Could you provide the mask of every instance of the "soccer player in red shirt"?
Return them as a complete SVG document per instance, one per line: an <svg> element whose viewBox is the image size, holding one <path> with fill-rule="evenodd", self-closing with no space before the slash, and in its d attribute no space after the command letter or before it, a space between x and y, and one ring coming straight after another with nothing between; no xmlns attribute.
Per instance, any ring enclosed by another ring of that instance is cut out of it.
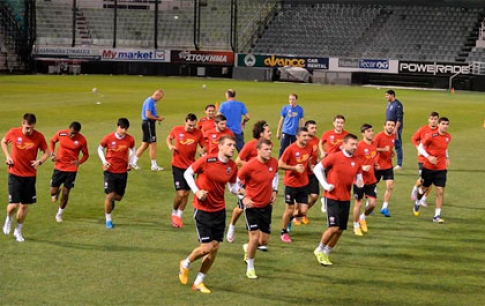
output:
<svg viewBox="0 0 485 306"><path fill-rule="evenodd" d="M354 182L359 187L364 187L364 182L362 176L362 171L360 159L353 155L357 148L357 137L353 134L347 134L344 138L342 151L334 154L330 154L314 167L314 172L324 191L324 195L327 199L327 215L328 229L323 232L319 246L315 249L314 254L321 265L326 266L332 265L329 259L329 254L336 245L344 230L347 229L348 218L350 209L351 189ZM327 178L324 177L325 170L327 170Z"/></svg>
<svg viewBox="0 0 485 306"><path fill-rule="evenodd" d="M205 138L207 132L211 129L215 127L215 121L216 107L214 104L210 104L205 107L205 110L206 116L200 119L197 124L197 128L201 131Z"/></svg>
<svg viewBox="0 0 485 306"><path fill-rule="evenodd" d="M213 155L208 155L201 157L185 171L184 177L194 194L193 207L194 205L194 218L200 245L191 252L188 257L180 262L179 273L179 280L184 285L188 283L189 268L192 262L202 258L202 262L201 267L192 287L193 291L199 291L203 293L210 293L211 291L205 286L204 281L205 277L215 260L220 244L224 237L226 212L224 194L226 184L229 183L231 192L237 194L244 192L236 183L237 175L237 166L235 162L231 160L234 154L236 147L236 143L233 137L225 135L220 138L218 144L219 150L217 154ZM198 175L194 181L194 174Z"/></svg>
<svg viewBox="0 0 485 306"><path fill-rule="evenodd" d="M363 124L361 127L361 131L363 138L358 144L354 156L361 160L363 175L364 185L361 189L354 184L354 194L355 202L353 212L353 219L354 235L361 236L368 231L366 220L366 216L372 213L376 205L376 197L377 199L376 186L377 180L375 176L375 171L377 151L375 143L373 142L374 136L373 126L369 124ZM363 205L363 202L364 196L369 204L365 206L364 212L361 215L360 211Z"/></svg>
<svg viewBox="0 0 485 306"><path fill-rule="evenodd" d="M262 120L255 123L253 127L253 137L254 139L246 143L240 152L236 160L236 164L240 167L252 159L257 156L257 152L256 145L259 139L263 138L270 141L272 133L266 121ZM230 223L228 229L226 236L226 240L230 243L234 242L235 230L235 226L237 221L242 213L243 213L244 209L240 200L238 200L238 204L236 206L233 210ZM263 251L267 251L267 245L262 245L258 248Z"/></svg>
<svg viewBox="0 0 485 306"><path fill-rule="evenodd" d="M249 237L249 242L243 246L247 267L246 276L251 279L257 278L254 267L254 259L258 246L267 246L271 229L272 203L275 201L278 187L278 162L275 158L271 157L273 145L269 139L262 138L257 141L257 156L244 164L238 172L238 178L245 191L245 195L242 199L242 203L245 207L244 211Z"/></svg>
<svg viewBox="0 0 485 306"><path fill-rule="evenodd" d="M50 140L51 159L54 163L54 169L51 181L51 189L50 191L53 202L57 202L60 191L60 186L63 185L62 191L62 195L58 211L55 218L57 222L63 222L62 215L67 205L70 191L74 186L79 165L85 163L89 157L87 142L84 136L80 133L81 125L79 122L75 121L70 124L68 129L59 130ZM56 155L55 152L56 143L60 144ZM82 153L82 159L79 158L80 153Z"/></svg>
<svg viewBox="0 0 485 306"><path fill-rule="evenodd" d="M135 155L135 141L133 137L127 133L130 124L127 118L119 118L117 125L117 130L113 133L106 135L102 140L98 148L98 154L103 164L104 176L105 202L104 200L106 223L106 228L113 229L113 224L111 215L112 211L115 207L115 201L121 201L125 193L128 177L128 173L131 169L132 160Z"/></svg>
<svg viewBox="0 0 485 306"><path fill-rule="evenodd" d="M421 140L425 138L429 135L438 131L438 127L439 113L432 111L428 118L428 124L424 126L419 128L416 133L412 136L411 140L413 144L417 149L419 145ZM418 178L412 190L411 195L411 200L416 202L418 189L421 185L422 179L422 171L423 165L426 159L418 151ZM427 197L432 189L430 185L425 194L421 198L419 202L420 206L427 206L426 201Z"/></svg>
<svg viewBox="0 0 485 306"><path fill-rule="evenodd" d="M377 152L377 164L378 166L375 172L377 183L382 179L386 182L386 190L384 194L384 201L380 213L387 217L391 217L388 207L389 202L391 198L394 186L394 173L392 161L394 154L393 150L396 136L394 132L395 126L395 122L391 120L387 120L384 126L384 130L375 136L374 141Z"/></svg>
<svg viewBox="0 0 485 306"><path fill-rule="evenodd" d="M419 205L418 201L425 193L428 188L433 184L436 188L435 209L435 213L433 218L433 222L438 223L444 223L444 219L441 218L441 211L443 203L444 193L447 177L447 168L450 162L448 152L448 147L451 140L451 136L448 132L449 124L449 119L446 117L441 117L438 121L438 131L428 135L420 141L418 148L419 153L425 157L422 173L422 185L418 190L418 199L413 208L413 213L415 216L419 216Z"/></svg>
<svg viewBox="0 0 485 306"><path fill-rule="evenodd" d="M172 153L172 158L171 162L174 187L176 191L176 195L173 202L173 208L171 218L172 225L177 228L182 227L183 225L182 216L188 200L190 189L183 175L189 166L194 163L197 151L197 145L201 146L200 154L204 154L204 145L202 132L196 128L197 116L190 112L185 119L185 125L173 127L166 139L166 143L169 149Z"/></svg>
<svg viewBox="0 0 485 306"><path fill-rule="evenodd" d="M313 148L308 142L308 129L305 127L301 127L297 130L296 137L296 141L286 148L279 160L279 169L285 170L284 180L285 192L285 210L282 217L282 223L281 240L286 243L291 243L292 241L289 235L292 220L295 209L295 201L299 208L299 217L306 216L308 208L308 194L307 190L308 180L308 170L311 170L311 161L313 152Z"/></svg>
<svg viewBox="0 0 485 306"><path fill-rule="evenodd" d="M27 217L29 205L36 203L36 179L37 169L50 157L50 151L47 145L44 135L34 129L36 124L36 116L30 112L23 115L22 126L19 128L11 128L1 140L1 147L6 159L6 163L8 166L8 183L9 203L7 207L7 216L3 228L3 233L8 236L11 231L11 226L13 218L13 214L17 211L16 218L17 223L13 234L15 239L19 242L23 242L22 229L26 217ZM43 155L37 160L38 151L42 151ZM10 153L8 148L9 144L12 144Z"/></svg>
<svg viewBox="0 0 485 306"><path fill-rule="evenodd" d="M343 138L349 133L344 129L345 121L345 116L338 114L334 118L333 123L334 129L326 131L321 136L319 144L320 154L322 158L330 154L338 152L343 142Z"/></svg>
<svg viewBox="0 0 485 306"><path fill-rule="evenodd" d="M207 134L203 137L205 137L206 151L208 155L213 155L218 153L218 139L225 135L229 136L234 137L234 133L229 129L228 129L226 125L227 121L225 115L220 114L215 117L215 127L207 131Z"/></svg>

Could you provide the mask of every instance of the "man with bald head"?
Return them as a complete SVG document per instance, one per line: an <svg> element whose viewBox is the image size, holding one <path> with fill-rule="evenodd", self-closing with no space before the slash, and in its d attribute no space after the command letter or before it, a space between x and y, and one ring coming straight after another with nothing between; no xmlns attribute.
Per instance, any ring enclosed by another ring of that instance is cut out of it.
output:
<svg viewBox="0 0 485 306"><path fill-rule="evenodd" d="M133 160L132 169L139 170L140 168L137 164L138 160L148 147L149 149L149 154L151 162L151 171L164 171L163 167L158 166L156 159L156 146L157 148L156 130L155 121L161 122L165 118L157 114L156 103L161 100L164 96L164 90L158 89L149 97L144 101L141 114L142 120L142 129L143 133L142 144L138 149L135 156Z"/></svg>

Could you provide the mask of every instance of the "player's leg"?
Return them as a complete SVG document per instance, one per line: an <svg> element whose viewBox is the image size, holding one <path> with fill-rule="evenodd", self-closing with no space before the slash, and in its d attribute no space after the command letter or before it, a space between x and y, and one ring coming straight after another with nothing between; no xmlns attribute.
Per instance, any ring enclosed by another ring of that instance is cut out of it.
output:
<svg viewBox="0 0 485 306"><path fill-rule="evenodd" d="M364 193L364 188L360 188L355 185L353 187L354 198L355 198L353 211L352 213L353 227L353 231L356 236L363 236L363 230L362 230L359 222L360 218L361 210L363 205Z"/></svg>
<svg viewBox="0 0 485 306"><path fill-rule="evenodd" d="M433 222L438 223L444 223L444 219L441 218L441 212L443 204L444 196L444 192L446 184L447 174L447 170L443 170L439 171L435 171L435 178L433 182L436 188L435 211L434 217L433 218Z"/></svg>
<svg viewBox="0 0 485 306"><path fill-rule="evenodd" d="M387 179L386 181L385 179L386 185L386 189L384 195L384 199L382 207L380 213L384 215L385 217L389 217L391 216L388 208L388 205L392 196L393 191L394 187L394 179Z"/></svg>
<svg viewBox="0 0 485 306"><path fill-rule="evenodd" d="M245 250L245 260L247 264L247 268L246 275L248 278L253 279L258 278L255 272L254 263L255 256L259 241L261 230L260 232L259 226L258 209L254 208L252 209L246 209L245 213L248 230L249 241L245 247L243 246Z"/></svg>
<svg viewBox="0 0 485 306"><path fill-rule="evenodd" d="M184 169L172 166L172 171L174 186L176 194L173 201L173 207L171 217L171 222L174 227L182 227L183 225L182 217L187 203L190 192L190 188L183 175L186 169Z"/></svg>
<svg viewBox="0 0 485 306"><path fill-rule="evenodd" d="M36 203L36 177L24 177L20 180L22 188L21 191L22 191L20 199L20 204L18 207L16 218L16 226L13 234L15 238L19 243L24 241L22 234L22 228L28 214L28 209L30 205Z"/></svg>
<svg viewBox="0 0 485 306"><path fill-rule="evenodd" d="M229 224L227 233L226 238L226 240L230 243L234 242L235 236L235 226L239 218L242 214L244 211L244 206L241 201L242 200L238 199L236 207L234 208L232 212L230 224Z"/></svg>
<svg viewBox="0 0 485 306"><path fill-rule="evenodd" d="M8 185L9 203L6 209L6 217L3 228L3 232L5 235L9 235L11 231L11 227L13 219L13 217L17 210L20 205L22 192L23 192L21 178L12 174L8 174Z"/></svg>

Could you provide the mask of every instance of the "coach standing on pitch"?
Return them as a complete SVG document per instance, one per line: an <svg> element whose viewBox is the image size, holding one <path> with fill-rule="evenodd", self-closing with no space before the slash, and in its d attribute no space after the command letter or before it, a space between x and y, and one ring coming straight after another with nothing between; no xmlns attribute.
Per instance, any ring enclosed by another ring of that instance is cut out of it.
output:
<svg viewBox="0 0 485 306"><path fill-rule="evenodd" d="M223 114L227 119L227 126L234 134L236 141L236 148L239 153L245 144L244 139L244 134L243 130L247 122L250 118L250 115L244 103L240 101L236 100L236 91L232 89L227 90L225 95L226 101L222 103L218 111L218 114Z"/></svg>
<svg viewBox="0 0 485 306"><path fill-rule="evenodd" d="M156 131L155 121L163 121L164 117L157 115L156 103L161 100L164 96L164 91L160 89L154 92L152 96L148 97L144 102L142 108L141 116L143 121L142 124L142 129L143 133L142 144L138 149L133 160L132 168L136 170L141 169L137 164L138 160L147 148L149 148L149 154L151 162L151 171L164 171L163 167L159 167L156 160L156 150L157 146Z"/></svg>
<svg viewBox="0 0 485 306"><path fill-rule="evenodd" d="M401 102L395 98L395 90L387 90L386 93L386 98L388 102L386 110L386 121L393 121L396 123L394 132L396 136L395 142L395 146L397 157L397 161L394 170L402 170L403 155L402 144L403 119L404 114L403 110L403 106Z"/></svg>

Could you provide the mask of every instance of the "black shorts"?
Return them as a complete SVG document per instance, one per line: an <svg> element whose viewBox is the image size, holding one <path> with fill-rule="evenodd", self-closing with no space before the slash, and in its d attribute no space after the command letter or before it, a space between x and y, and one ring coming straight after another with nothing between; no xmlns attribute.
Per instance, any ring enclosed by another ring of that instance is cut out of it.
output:
<svg viewBox="0 0 485 306"><path fill-rule="evenodd" d="M361 188L360 188L355 185L353 186L354 198L359 201L363 199L363 198L365 194L365 197L377 198L377 195L376 184L368 184L370 185L365 185Z"/></svg>
<svg viewBox="0 0 485 306"><path fill-rule="evenodd" d="M346 230L349 217L350 205L350 201L340 201L331 199L327 199L327 223L328 227L339 227L340 230Z"/></svg>
<svg viewBox="0 0 485 306"><path fill-rule="evenodd" d="M289 205L294 205L296 200L296 203L307 204L308 204L308 193L306 189L306 186L302 187L291 187L285 186L285 203Z"/></svg>
<svg viewBox="0 0 485 306"><path fill-rule="evenodd" d="M244 210L245 208L245 206L242 202L242 200L238 198L237 203L237 205L239 208Z"/></svg>
<svg viewBox="0 0 485 306"><path fill-rule="evenodd" d="M225 228L226 210L224 209L214 212L208 212L196 209L194 213L194 217L198 238L201 243L208 243L212 241L217 241L222 242L224 236Z"/></svg>
<svg viewBox="0 0 485 306"><path fill-rule="evenodd" d="M424 187L428 187L432 184L436 186L437 187L444 187L446 186L447 174L447 170L431 170L424 168L423 167L422 174L422 184Z"/></svg>
<svg viewBox="0 0 485 306"><path fill-rule="evenodd" d="M392 167L388 169L378 170L375 171L375 176L377 180L377 183L379 183L381 179L386 180L384 181L390 180L394 180L394 172Z"/></svg>
<svg viewBox="0 0 485 306"><path fill-rule="evenodd" d="M154 143L157 142L156 136L156 132L155 121L153 120L143 120L142 125L142 129L143 133L142 142L150 143Z"/></svg>
<svg viewBox="0 0 485 306"><path fill-rule="evenodd" d="M307 186L306 185L307 192L309 195L314 194L320 194L320 190L319 186L320 186L319 182L315 175L309 175L308 178L309 178L309 182Z"/></svg>
<svg viewBox="0 0 485 306"><path fill-rule="evenodd" d="M77 172L70 172L62 171L55 169L54 168L53 174L51 180L51 187L59 187L63 184L65 188L66 188L70 189L74 187L76 178Z"/></svg>
<svg viewBox="0 0 485 306"><path fill-rule="evenodd" d="M418 162L418 178L422 178L422 174L423 166L424 164L420 162Z"/></svg>
<svg viewBox="0 0 485 306"><path fill-rule="evenodd" d="M8 176L8 183L9 203L15 204L19 203L24 204L31 204L36 203L37 199L36 198L36 177L22 177L14 175L9 173Z"/></svg>
<svg viewBox="0 0 485 306"><path fill-rule="evenodd" d="M262 232L269 234L271 233L272 206L273 205L268 205L262 208L246 208L244 212L245 212L246 227L248 231L254 231L259 230Z"/></svg>
<svg viewBox="0 0 485 306"><path fill-rule="evenodd" d="M185 169L180 168L173 166L172 167L172 173L174 186L175 190L190 190L190 187L189 187L187 182L184 177L184 172L187 170Z"/></svg>
<svg viewBox="0 0 485 306"><path fill-rule="evenodd" d="M108 194L113 192L122 197L125 193L127 182L128 174L127 172L123 173L113 173L106 171L104 171L104 185L105 193Z"/></svg>

